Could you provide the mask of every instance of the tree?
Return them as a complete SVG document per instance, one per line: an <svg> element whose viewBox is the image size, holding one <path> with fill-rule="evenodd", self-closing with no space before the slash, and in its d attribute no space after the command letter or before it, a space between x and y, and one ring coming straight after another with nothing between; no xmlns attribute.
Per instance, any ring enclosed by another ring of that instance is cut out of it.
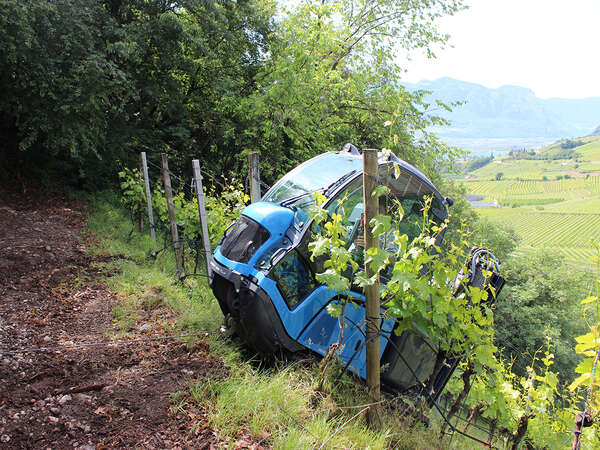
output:
<svg viewBox="0 0 600 450"><path fill-rule="evenodd" d="M504 176L503 172L498 172L495 177L495 180L498 181L502 180L503 176Z"/></svg>
<svg viewBox="0 0 600 450"><path fill-rule="evenodd" d="M273 6L268 2L237 1L205 2L198 0L169 1L77 0L9 0L0 4L0 38L5 45L0 53L0 83L3 93L0 103L4 139L1 165L7 174L24 165L40 168L42 176L53 172L73 183L94 181L103 184L116 179L115 166L130 165L137 160L139 151L145 149L151 158L162 151L170 152L175 170L188 165L189 156L201 154L206 165L213 165L215 171L232 166L231 159L240 152L243 142L239 139L246 127L245 116L239 109L239 99L248 95L255 89L255 75L267 56Z"/></svg>
<svg viewBox="0 0 600 450"><path fill-rule="evenodd" d="M423 102L424 92L409 94L398 84L403 71L395 60L397 49L429 48L447 39L434 28L433 22L442 14L451 14L461 7L461 2L423 1L344 0L340 2L305 1L284 15L278 27L270 59L258 75L260 88L246 102L246 109L253 118L246 133L254 137L254 146L269 163L266 174L273 178L310 156L328 150L341 148L348 141L363 147L382 147L382 143L397 152L399 156L429 170L438 164L453 158L455 150L445 146L425 130L430 125L443 122L429 113L442 105L429 105ZM393 122L396 129L392 134L384 124Z"/></svg>
<svg viewBox="0 0 600 450"><path fill-rule="evenodd" d="M133 150L148 149L151 157L164 150L170 154L174 170L181 172L188 170L190 156L202 156L202 165L213 173L238 172L244 160L240 155L246 144L247 115L240 103L256 90L255 76L264 63L269 51L273 6L272 2L236 1L205 2L200 0L186 0L175 2L149 2L140 0L132 2L106 2L114 18L127 29L121 47L127 50L120 56L120 60L130 74L138 94L134 102L127 105L128 117L123 134L128 135L127 146ZM110 8L114 3L119 3L119 8Z"/></svg>
<svg viewBox="0 0 600 450"><path fill-rule="evenodd" d="M4 44L0 56L0 83L3 91L0 108L5 139L3 148L5 170L27 163L29 170L39 168L41 172L56 169L63 175L70 174L76 178L85 165L100 158L112 159L120 150L105 145L110 132L111 124L120 120L123 106L133 94L126 75L108 56L113 31L108 15L96 3L89 0L21 1L9 0L0 4L0 38Z"/></svg>
<svg viewBox="0 0 600 450"><path fill-rule="evenodd" d="M503 276L508 280L495 309L496 344L500 348L504 348L505 355L515 358L519 363L515 365L515 371L522 376L526 376L524 365L528 363L535 351L546 346L546 336L551 337L555 359L555 367L563 381L572 379L573 371L579 358L573 351L574 338L585 329L585 322L578 302L588 291L589 284L584 275L576 270L565 270L561 255L540 251L536 253L512 257L503 264Z"/></svg>
<svg viewBox="0 0 600 450"><path fill-rule="evenodd" d="M461 8L461 1L421 0L412 2L375 0L305 1L274 19L276 10L273 0L174 1L118 0L8 0L0 4L0 38L4 44L0 57L0 115L4 137L0 167L8 175L24 165L39 167L39 175L56 174L74 184L116 182L115 168L134 165L139 151L145 149L150 160L167 151L174 171L187 171L190 156L200 157L212 173L239 173L246 163L245 152L260 150L264 177L268 183L306 158L323 151L339 148L349 140L362 147L387 147L433 176L456 156L458 151L441 143L426 129L445 122L434 114L447 105L425 103L425 92L408 93L398 84L403 72L397 61L397 50L431 49L448 38L436 30L434 21Z"/></svg>

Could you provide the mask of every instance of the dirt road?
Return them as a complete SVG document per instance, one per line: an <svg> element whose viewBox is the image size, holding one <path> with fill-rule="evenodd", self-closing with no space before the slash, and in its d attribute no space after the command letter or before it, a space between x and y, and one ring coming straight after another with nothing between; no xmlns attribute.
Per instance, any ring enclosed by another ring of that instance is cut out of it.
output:
<svg viewBox="0 0 600 450"><path fill-rule="evenodd" d="M200 344L192 353L183 343L165 341L126 345L103 345L25 353L13 351L105 342L117 331L112 321L111 310L118 301L100 280L108 274L86 252L86 242L80 234L85 222L84 205L61 196L42 200L3 193L0 203L0 448L69 448L92 449L123 447L160 448L209 448L215 444L214 434L203 421L203 413L197 410L173 411L169 399L171 394L185 387L188 380L209 375L222 364L208 354L208 346Z"/></svg>

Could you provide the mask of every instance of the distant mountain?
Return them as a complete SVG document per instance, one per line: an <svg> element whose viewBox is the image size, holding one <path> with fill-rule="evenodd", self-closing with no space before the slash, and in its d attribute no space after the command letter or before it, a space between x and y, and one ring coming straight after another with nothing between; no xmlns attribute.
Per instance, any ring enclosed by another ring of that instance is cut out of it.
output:
<svg viewBox="0 0 600 450"><path fill-rule="evenodd" d="M461 81L450 78L441 78L434 81L422 81L418 83L402 83L409 91L422 90L433 91L425 100L430 101L438 99L446 103L461 101L466 103L455 107L451 113L442 110L438 113L452 122L451 127L442 127L434 130L444 139L451 144L461 146L468 149L508 149L518 147L534 147L563 138L582 136L588 134L600 123L600 97L593 97L582 99L563 99L559 98L543 99L538 98L531 89L515 86L504 86L494 89L488 88L478 84Z"/></svg>
<svg viewBox="0 0 600 450"><path fill-rule="evenodd" d="M600 136L600 126L599 126L589 135L594 136Z"/></svg>

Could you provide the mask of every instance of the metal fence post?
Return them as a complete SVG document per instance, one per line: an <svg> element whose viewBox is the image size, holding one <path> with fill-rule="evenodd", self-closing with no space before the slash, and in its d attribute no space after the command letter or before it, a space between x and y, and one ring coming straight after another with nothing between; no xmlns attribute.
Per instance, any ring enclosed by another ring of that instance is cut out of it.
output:
<svg viewBox="0 0 600 450"><path fill-rule="evenodd" d="M147 208L150 234L155 244L156 242L156 237L154 225L153 213L151 195L151 194L146 156L146 152L141 152L142 168L144 178Z"/></svg>
<svg viewBox="0 0 600 450"><path fill-rule="evenodd" d="M260 180L259 165L259 156L257 152L249 152L248 155L249 181L250 187L250 193L251 203L259 202L261 198Z"/></svg>

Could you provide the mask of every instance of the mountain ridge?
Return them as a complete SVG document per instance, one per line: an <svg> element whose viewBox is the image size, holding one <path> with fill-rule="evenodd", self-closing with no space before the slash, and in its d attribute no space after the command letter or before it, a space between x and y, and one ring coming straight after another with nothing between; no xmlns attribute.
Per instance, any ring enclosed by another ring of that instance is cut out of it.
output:
<svg viewBox="0 0 600 450"><path fill-rule="evenodd" d="M432 92L424 97L426 102L440 100L445 103L464 102L462 105L453 107L451 112L442 111L438 114L452 122L450 127L437 127L432 130L448 143L469 149L478 148L510 149L522 147L531 148L563 138L569 138L588 135L594 131L600 122L600 97L589 97L582 99L551 98L543 99L536 96L533 90L522 86L506 85L495 88L489 88L479 84L444 77L434 80L424 80L417 83L401 83L409 92L424 90Z"/></svg>

